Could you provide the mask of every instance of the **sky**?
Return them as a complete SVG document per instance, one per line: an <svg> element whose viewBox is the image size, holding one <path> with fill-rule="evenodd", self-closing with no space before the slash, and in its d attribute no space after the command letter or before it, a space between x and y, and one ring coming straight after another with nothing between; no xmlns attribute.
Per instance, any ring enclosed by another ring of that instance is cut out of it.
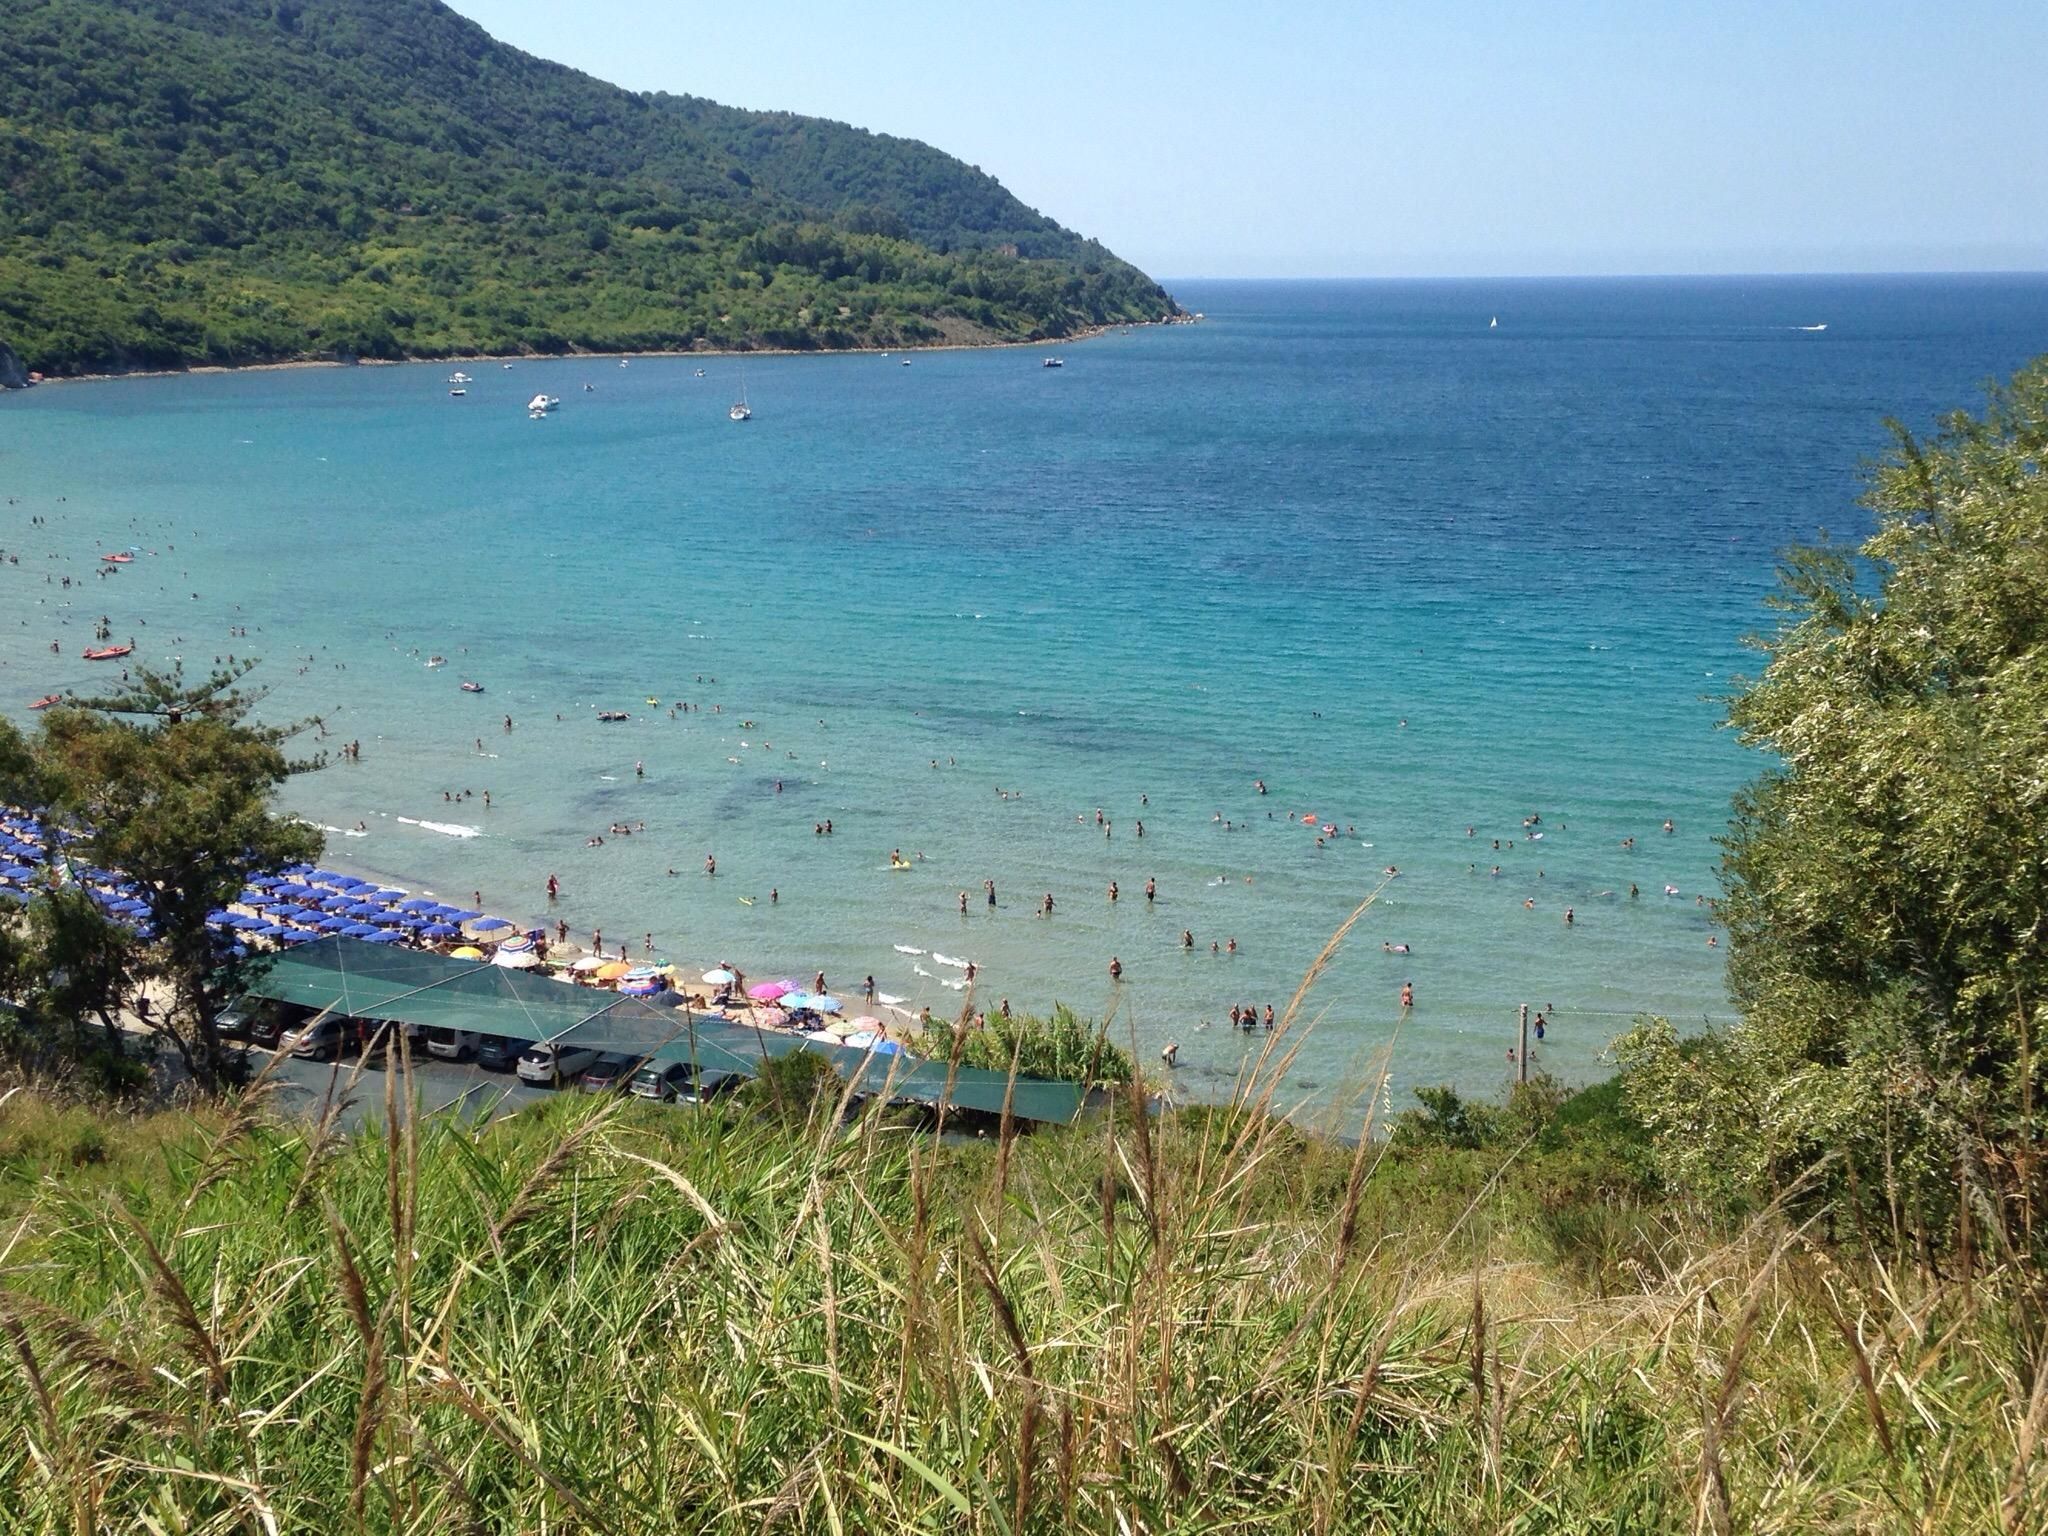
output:
<svg viewBox="0 0 2048 1536"><path fill-rule="evenodd" d="M1426 0L1341 5L1075 0L940 5L878 0L454 0L455 7L504 41L633 89L684 92L739 106L800 111L929 142L993 174L1021 199L1162 278L2048 270L2048 4L2041 0L1740 0L1552 0L1545 4Z"/></svg>

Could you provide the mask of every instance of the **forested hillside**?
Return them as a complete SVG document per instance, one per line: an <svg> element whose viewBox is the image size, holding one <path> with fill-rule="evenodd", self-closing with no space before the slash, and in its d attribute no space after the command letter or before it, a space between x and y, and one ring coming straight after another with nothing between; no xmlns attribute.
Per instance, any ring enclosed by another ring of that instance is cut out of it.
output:
<svg viewBox="0 0 2048 1536"><path fill-rule="evenodd" d="M926 145L792 114L743 111L688 97L628 92L502 45L434 0L19 0L0 11L0 335L48 373L341 354L384 357L588 349L764 346L806 348L1021 339L1173 314L1171 298L1140 271L1021 203L992 178Z"/></svg>

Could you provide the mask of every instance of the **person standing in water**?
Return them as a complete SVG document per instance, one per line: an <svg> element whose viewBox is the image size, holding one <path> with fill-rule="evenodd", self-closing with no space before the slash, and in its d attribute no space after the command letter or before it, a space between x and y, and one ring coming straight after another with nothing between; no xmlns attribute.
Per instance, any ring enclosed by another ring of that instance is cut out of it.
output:
<svg viewBox="0 0 2048 1536"><path fill-rule="evenodd" d="M715 876L717 867L714 855L707 854L705 861L705 873L709 876Z"/></svg>
<svg viewBox="0 0 2048 1536"><path fill-rule="evenodd" d="M1414 1002L1414 991L1412 982L1404 981L1400 994L1400 1007L1405 1012L1412 1009Z"/></svg>
<svg viewBox="0 0 2048 1536"><path fill-rule="evenodd" d="M1144 889L1147 902L1152 903L1156 897L1156 882L1154 878L1148 877Z"/></svg>

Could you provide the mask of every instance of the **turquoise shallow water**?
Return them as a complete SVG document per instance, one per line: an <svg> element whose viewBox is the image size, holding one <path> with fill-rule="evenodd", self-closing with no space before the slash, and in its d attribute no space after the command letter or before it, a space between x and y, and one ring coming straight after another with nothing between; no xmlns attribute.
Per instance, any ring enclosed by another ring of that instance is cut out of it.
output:
<svg viewBox="0 0 2048 1536"><path fill-rule="evenodd" d="M1858 464L1883 448L1887 412L1920 426L2048 345L2048 279L1186 285L1206 323L1069 345L1056 372L1029 351L750 360L751 423L730 424L732 359L474 364L468 397L448 399L442 366L296 371L56 386L0 401L0 590L0 707L105 679L78 656L101 612L152 661L258 653L277 716L320 712L364 757L292 783L289 804L334 829L329 861L532 919L555 872L570 926L684 959L880 988L947 1013L959 973L896 944L977 961L983 1005L1105 1007L1112 954L1144 1049L1178 1038L1188 1094L1220 1092L1245 1049L1218 1021L1234 1002L1281 1005L1324 939L1392 864L1401 870L1315 994L1325 1013L1294 1077L1304 1094L1337 1096L1396 1035L1395 1083L1499 1084L1519 1001L1557 1009L1543 1064L1580 1077L1637 1009L1698 1021L1728 1008L1705 910L1730 791L1757 767L1718 728L1714 695L1742 665L1778 545L1821 528L1859 531ZM116 576L96 578L96 552L135 543L147 552ZM1320 851L1298 813L1357 828ZM544 423L521 408L537 389L564 401ZM618 819L648 830L585 847ZM705 705L673 720L646 697ZM398 819L478 829L460 838ZM892 874L891 848L925 860Z"/></svg>

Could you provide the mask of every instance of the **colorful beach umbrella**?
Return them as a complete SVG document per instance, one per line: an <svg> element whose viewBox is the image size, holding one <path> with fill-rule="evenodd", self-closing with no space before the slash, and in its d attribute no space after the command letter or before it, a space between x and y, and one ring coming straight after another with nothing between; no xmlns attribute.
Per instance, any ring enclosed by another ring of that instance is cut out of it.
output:
<svg viewBox="0 0 2048 1536"><path fill-rule="evenodd" d="M797 990L793 983L779 980L759 983L748 988L747 993L749 997L759 1001L773 1002ZM724 973L724 980L731 980L729 973Z"/></svg>
<svg viewBox="0 0 2048 1536"><path fill-rule="evenodd" d="M734 973L727 969L719 968L704 972L702 979L705 983L716 986L730 985L736 979Z"/></svg>

